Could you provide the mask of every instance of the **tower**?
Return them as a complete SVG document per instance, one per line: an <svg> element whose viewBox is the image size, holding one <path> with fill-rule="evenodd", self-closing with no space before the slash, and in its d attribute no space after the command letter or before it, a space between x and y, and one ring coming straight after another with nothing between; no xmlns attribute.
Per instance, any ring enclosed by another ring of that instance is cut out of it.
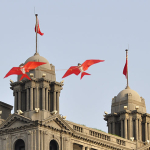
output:
<svg viewBox="0 0 150 150"><path fill-rule="evenodd" d="M109 133L120 136L126 139L131 139L129 138L134 137L135 140L144 142L148 140L150 140L150 118L148 114L146 113L146 109L145 102L144 98L140 97L138 93L130 88L131 87L128 87L123 90L116 96L112 99L111 110L111 114L107 114L104 119L107 121L108 129L108 133Z"/></svg>
<svg viewBox="0 0 150 150"><path fill-rule="evenodd" d="M22 111L24 116L32 119L33 120L42 120L48 117L53 113L58 113L59 115L59 100L60 92L62 88L63 84L59 82L56 82L55 69L55 67L51 64L43 57L41 56L37 53L35 53L33 57L28 58L23 65L30 61L39 62L45 62L47 63L41 66L40 66L33 70L27 73L29 77L30 75L31 80L27 80L25 77L23 80L19 81L21 75L18 76L18 81L14 83L11 83L11 89L13 90L14 100L14 112L16 113L21 110ZM39 111L36 114L35 111Z"/></svg>

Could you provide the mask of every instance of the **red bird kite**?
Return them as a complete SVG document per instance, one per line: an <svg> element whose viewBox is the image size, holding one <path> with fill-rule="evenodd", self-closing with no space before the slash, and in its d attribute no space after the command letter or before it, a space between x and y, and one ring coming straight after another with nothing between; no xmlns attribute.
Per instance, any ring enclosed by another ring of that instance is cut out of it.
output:
<svg viewBox="0 0 150 150"><path fill-rule="evenodd" d="M71 66L67 71L62 78L64 78L72 74L79 75L81 71L81 80L83 76L86 75L91 75L85 72L91 65L101 62L105 61L103 60L96 60L92 59L90 60L86 60L82 65L79 63L78 62L78 66Z"/></svg>
<svg viewBox="0 0 150 150"><path fill-rule="evenodd" d="M25 73L28 72L33 69L34 69L39 66L47 63L43 62L29 62L23 66L22 64L18 67L14 67L6 74L4 78L8 77L9 76L14 74L19 75L23 74L22 75L20 79L21 80L26 77L27 79L31 80L27 74Z"/></svg>

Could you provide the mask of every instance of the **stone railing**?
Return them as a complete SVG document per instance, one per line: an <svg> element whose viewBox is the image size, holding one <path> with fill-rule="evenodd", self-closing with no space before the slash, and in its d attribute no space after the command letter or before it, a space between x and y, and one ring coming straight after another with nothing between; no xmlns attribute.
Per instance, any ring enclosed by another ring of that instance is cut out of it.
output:
<svg viewBox="0 0 150 150"><path fill-rule="evenodd" d="M118 139L116 139L117 144L125 146L126 142L125 144L125 141Z"/></svg>
<svg viewBox="0 0 150 150"><path fill-rule="evenodd" d="M89 129L89 134L92 136L94 136L98 138L104 139L105 140L110 141L110 136L108 136L104 134L100 133L90 130Z"/></svg>
<svg viewBox="0 0 150 150"><path fill-rule="evenodd" d="M78 126L73 125L73 129L79 132L83 132L83 128Z"/></svg>

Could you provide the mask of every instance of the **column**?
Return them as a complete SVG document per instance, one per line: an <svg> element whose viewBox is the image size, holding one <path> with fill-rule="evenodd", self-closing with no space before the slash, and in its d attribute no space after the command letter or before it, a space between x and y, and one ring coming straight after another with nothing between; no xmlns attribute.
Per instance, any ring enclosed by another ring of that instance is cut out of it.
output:
<svg viewBox="0 0 150 150"><path fill-rule="evenodd" d="M21 110L21 91L19 91L18 94L18 110Z"/></svg>
<svg viewBox="0 0 150 150"><path fill-rule="evenodd" d="M17 92L15 92L15 97L14 104L15 102L14 107L15 105L14 109L14 113L16 113L18 108L17 107L18 103L17 105Z"/></svg>
<svg viewBox="0 0 150 150"><path fill-rule="evenodd" d="M138 131L139 133L138 126L138 119L136 117L135 124L135 132L136 130L135 135L137 141L138 139Z"/></svg>
<svg viewBox="0 0 150 150"><path fill-rule="evenodd" d="M43 86L42 91L42 110L45 110L45 88Z"/></svg>
<svg viewBox="0 0 150 150"><path fill-rule="evenodd" d="M30 110L33 110L33 89L34 88L30 87Z"/></svg>
<svg viewBox="0 0 150 150"><path fill-rule="evenodd" d="M48 105L49 108L49 112L51 110L50 106L51 108L51 92L49 91L48 99L49 103L48 101L49 107Z"/></svg>
<svg viewBox="0 0 150 150"><path fill-rule="evenodd" d="M36 87L36 107L39 108L39 89L40 88Z"/></svg>
<svg viewBox="0 0 150 150"><path fill-rule="evenodd" d="M145 141L147 141L147 123L145 123Z"/></svg>
<svg viewBox="0 0 150 150"><path fill-rule="evenodd" d="M40 135L41 133L40 138L40 150L43 150L43 131L40 131Z"/></svg>
<svg viewBox="0 0 150 150"><path fill-rule="evenodd" d="M46 88L46 109L48 112L48 88Z"/></svg>
<svg viewBox="0 0 150 150"><path fill-rule="evenodd" d="M27 96L26 96L27 98L26 103L27 101L26 106L27 104L26 108L28 112L29 110L29 89L27 87L26 91L27 89Z"/></svg>
<svg viewBox="0 0 150 150"><path fill-rule="evenodd" d="M36 142L37 140L36 146L36 150L40 150L40 131L38 130L36 130L36 140L37 138Z"/></svg>
<svg viewBox="0 0 150 150"><path fill-rule="evenodd" d="M139 119L139 140L142 141L141 130L141 119Z"/></svg>
<svg viewBox="0 0 150 150"><path fill-rule="evenodd" d="M129 140L131 136L132 138L133 136L133 128L132 117L130 117L128 121L129 125L128 123L129 127Z"/></svg>
<svg viewBox="0 0 150 150"><path fill-rule="evenodd" d="M90 148L88 147L86 147L86 150L90 150Z"/></svg>
<svg viewBox="0 0 150 150"><path fill-rule="evenodd" d="M59 114L59 100L60 92L57 92L56 95L56 105L57 103L56 109L58 112Z"/></svg>
<svg viewBox="0 0 150 150"><path fill-rule="evenodd" d="M127 139L127 129L128 131L127 126L127 119L125 117L124 122L124 138Z"/></svg>
<svg viewBox="0 0 150 150"><path fill-rule="evenodd" d="M33 109L37 108L36 98L37 100L36 95L36 88L34 88L33 90L34 98L33 102L34 101Z"/></svg>
<svg viewBox="0 0 150 150"><path fill-rule="evenodd" d="M54 91L53 94L53 99L54 103L53 106L53 110L56 110L56 91Z"/></svg>
<svg viewBox="0 0 150 150"><path fill-rule="evenodd" d="M111 122L108 122L108 133L112 133L111 128Z"/></svg>
<svg viewBox="0 0 150 150"><path fill-rule="evenodd" d="M116 134L115 131L115 122L113 122L112 125L113 125L113 129L112 134Z"/></svg>
<svg viewBox="0 0 150 150"><path fill-rule="evenodd" d="M125 117L124 122L124 138L127 139L127 129L128 131L127 126L127 119Z"/></svg>
<svg viewBox="0 0 150 150"><path fill-rule="evenodd" d="M121 120L121 137L123 137L123 131L124 133L123 124L123 120Z"/></svg>

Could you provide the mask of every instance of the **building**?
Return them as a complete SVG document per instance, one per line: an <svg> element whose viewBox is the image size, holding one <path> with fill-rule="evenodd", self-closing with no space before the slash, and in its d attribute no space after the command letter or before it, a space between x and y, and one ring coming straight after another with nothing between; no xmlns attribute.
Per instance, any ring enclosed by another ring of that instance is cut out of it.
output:
<svg viewBox="0 0 150 150"><path fill-rule="evenodd" d="M10 85L13 92L14 98L14 114L10 114L13 107L5 103L1 102L0 103L0 150L112 150L150 150L149 139L150 141L150 115L146 113L145 100L136 92L128 87L122 91L116 96L112 99L111 114L107 114L105 111L104 119L107 123L108 127L108 133L107 133L78 124L71 122L66 120L66 117L59 114L59 101L60 93L62 89L63 83L56 81L55 66L49 63L45 58L41 56L37 53L33 54L35 55L26 60L24 64L30 61L46 62L47 64L42 65L31 71L27 73L31 78L31 80L24 79L19 82L20 76L18 76L17 82L11 82Z"/></svg>

